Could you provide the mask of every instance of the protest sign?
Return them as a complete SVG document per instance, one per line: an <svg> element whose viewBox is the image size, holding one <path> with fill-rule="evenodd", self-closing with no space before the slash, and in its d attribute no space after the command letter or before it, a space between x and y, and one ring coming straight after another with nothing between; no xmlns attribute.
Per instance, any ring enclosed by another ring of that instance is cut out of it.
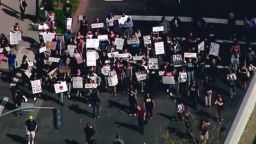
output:
<svg viewBox="0 0 256 144"><path fill-rule="evenodd" d="M148 69L159 69L158 60L158 58L149 58L148 63Z"/></svg>
<svg viewBox="0 0 256 144"><path fill-rule="evenodd" d="M66 46L68 47L68 52L71 58L72 57L74 56L74 51L77 46L75 45L70 45Z"/></svg>
<svg viewBox="0 0 256 144"><path fill-rule="evenodd" d="M124 43L124 39L120 38L115 38L115 42L114 42L116 46L116 47L118 50L122 50L123 48Z"/></svg>
<svg viewBox="0 0 256 144"><path fill-rule="evenodd" d="M107 41L108 39L108 35L98 35L99 42L100 41Z"/></svg>
<svg viewBox="0 0 256 144"><path fill-rule="evenodd" d="M197 53L191 53L185 52L184 54L184 58L197 58Z"/></svg>
<svg viewBox="0 0 256 144"><path fill-rule="evenodd" d="M173 62L174 63L179 63L183 61L182 55L181 54L177 54L172 56Z"/></svg>
<svg viewBox="0 0 256 144"><path fill-rule="evenodd" d="M85 89L88 89L97 88L97 84L95 83L87 83L89 84L85 84Z"/></svg>
<svg viewBox="0 0 256 144"><path fill-rule="evenodd" d="M142 81L147 79L147 73L145 72L137 72L135 73L137 80L138 81Z"/></svg>
<svg viewBox="0 0 256 144"><path fill-rule="evenodd" d="M42 34L44 42L44 43L51 42L55 37L55 33L44 33Z"/></svg>
<svg viewBox="0 0 256 144"><path fill-rule="evenodd" d="M72 80L73 88L83 88L83 78L81 77L72 77Z"/></svg>
<svg viewBox="0 0 256 144"><path fill-rule="evenodd" d="M60 60L60 58L53 57L49 57L49 61L52 62L58 63Z"/></svg>
<svg viewBox="0 0 256 144"><path fill-rule="evenodd" d="M94 51L88 51L86 52L87 66L96 66L96 52Z"/></svg>
<svg viewBox="0 0 256 144"><path fill-rule="evenodd" d="M133 60L136 61L141 61L142 60L144 56L133 56Z"/></svg>
<svg viewBox="0 0 256 144"><path fill-rule="evenodd" d="M163 84L175 84L175 80L173 76L172 77L168 76L163 76L162 79Z"/></svg>
<svg viewBox="0 0 256 144"><path fill-rule="evenodd" d="M0 48L0 53L3 53L4 48Z"/></svg>
<svg viewBox="0 0 256 144"><path fill-rule="evenodd" d="M78 18L79 21L82 21L84 17L83 15L79 15Z"/></svg>
<svg viewBox="0 0 256 144"><path fill-rule="evenodd" d="M164 54L165 53L164 48L164 42L158 42L154 43L155 45L155 54L157 55Z"/></svg>
<svg viewBox="0 0 256 144"><path fill-rule="evenodd" d="M99 45L99 39L86 39L86 48L93 48L98 49Z"/></svg>
<svg viewBox="0 0 256 144"><path fill-rule="evenodd" d="M54 89L56 94L61 93L69 91L68 90L67 86L66 81L62 81L62 82L55 83L54 85Z"/></svg>
<svg viewBox="0 0 256 144"><path fill-rule="evenodd" d="M139 45L140 43L139 39L129 39L131 40L127 40L127 44L130 45Z"/></svg>
<svg viewBox="0 0 256 144"><path fill-rule="evenodd" d="M121 53L123 54L118 54L118 58L129 58L130 54L128 53Z"/></svg>
<svg viewBox="0 0 256 144"><path fill-rule="evenodd" d="M72 18L67 18L66 28L67 30L71 30L72 24Z"/></svg>
<svg viewBox="0 0 256 144"><path fill-rule="evenodd" d="M108 77L108 82L109 86L115 86L119 83L118 82L117 74L114 75L110 77Z"/></svg>
<svg viewBox="0 0 256 144"><path fill-rule="evenodd" d="M146 45L151 44L151 39L150 35L145 35L147 36L143 36L144 44Z"/></svg>
<svg viewBox="0 0 256 144"><path fill-rule="evenodd" d="M187 73L185 72L179 72L179 82L183 83L186 82L187 78Z"/></svg>
<svg viewBox="0 0 256 144"><path fill-rule="evenodd" d="M153 27L152 30L154 32L160 32L164 31L164 26L155 26L157 27Z"/></svg>
<svg viewBox="0 0 256 144"><path fill-rule="evenodd" d="M166 71L159 71L159 76L163 76L165 72Z"/></svg>
<svg viewBox="0 0 256 144"><path fill-rule="evenodd" d="M46 47L43 47L39 48L39 53L42 53L46 51Z"/></svg>
<svg viewBox="0 0 256 144"><path fill-rule="evenodd" d="M108 57L110 58L114 57L118 57L119 53L120 52L114 52L110 53L107 53Z"/></svg>
<svg viewBox="0 0 256 144"><path fill-rule="evenodd" d="M95 29L96 28L103 28L104 27L104 23L93 23L92 25L91 23L91 28Z"/></svg>
<svg viewBox="0 0 256 144"><path fill-rule="evenodd" d="M200 53L200 52L205 50L205 42L203 40L202 42L198 44L198 53Z"/></svg>
<svg viewBox="0 0 256 144"><path fill-rule="evenodd" d="M219 51L220 45L216 43L211 42L210 48L209 55L218 56L219 56Z"/></svg>
<svg viewBox="0 0 256 144"><path fill-rule="evenodd" d="M18 34L14 32L10 32L10 43L11 45L18 44L19 44L19 39Z"/></svg>
<svg viewBox="0 0 256 144"><path fill-rule="evenodd" d="M42 93L41 80L35 80L31 81L32 92L33 94Z"/></svg>

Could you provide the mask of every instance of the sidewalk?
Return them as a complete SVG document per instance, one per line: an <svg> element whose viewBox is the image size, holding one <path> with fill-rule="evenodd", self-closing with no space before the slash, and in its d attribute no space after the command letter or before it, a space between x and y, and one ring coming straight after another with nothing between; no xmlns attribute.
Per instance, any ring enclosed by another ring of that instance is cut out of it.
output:
<svg viewBox="0 0 256 144"><path fill-rule="evenodd" d="M19 23L20 26L23 31L23 38L22 36L23 41L20 41L19 47L20 47L17 52L16 50L15 53L17 57L18 65L20 65L23 55L27 55L30 60L33 61L34 59L34 55L33 50L32 52L33 47L31 47L31 42L38 42L38 32L36 31L30 31L29 29L30 25L29 25L32 21L35 14L36 9L35 11L36 4L35 0L29 1L28 5L26 9L26 20L25 18L23 22L20 18L19 1L3 0L2 1L2 5L0 5L0 16L2 21L0 21L0 32L5 34L8 39L9 39L9 33L11 29L16 22ZM4 71L8 70L8 66L7 62L2 62L0 65L0 71Z"/></svg>

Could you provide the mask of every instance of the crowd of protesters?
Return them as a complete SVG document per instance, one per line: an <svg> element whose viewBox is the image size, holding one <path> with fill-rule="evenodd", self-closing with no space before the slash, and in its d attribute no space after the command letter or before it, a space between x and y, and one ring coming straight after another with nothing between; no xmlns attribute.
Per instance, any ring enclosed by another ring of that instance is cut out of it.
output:
<svg viewBox="0 0 256 144"><path fill-rule="evenodd" d="M214 31L208 30L207 33L204 29L207 24L202 18L196 19L197 27L196 31L189 31L185 40L182 40L180 34L182 22L176 15L170 23L163 17L157 26L162 26L160 31L153 31L143 34L140 29L136 28L131 17L124 13L120 18L114 19L113 13L109 13L105 19L96 17L95 21L88 22L84 16L80 18L80 27L78 32L74 35L68 28L62 36L56 34L56 26L54 8L46 0L42 5L45 12L46 20L39 23L33 23L32 26L39 32L40 44L35 57L35 61L30 61L24 54L21 64L17 66L14 50L19 48L19 45L10 45L8 40L3 33L0 37L0 47L11 47L2 51L0 61L7 60L9 65L10 78L12 79L18 71L23 73L17 84L11 86L11 88L16 106L20 106L20 102L24 94L20 91L20 86L26 86L30 89L32 88L30 81L36 80L40 80L43 88L48 89L54 89L54 84L66 81L67 91L55 94L59 97L60 104L64 104L64 94L70 99L74 97L84 97L86 101L93 111L93 118L100 118L100 105L101 101L100 94L103 91L109 91L115 97L126 95L130 110L129 116L134 116L138 118L138 126L143 134L145 121L152 120L156 99L152 92L158 84L164 87L162 90L166 91L170 97L176 99L177 109L177 119L185 122L187 129L191 132L190 116L187 107L183 102L185 98L196 111L200 100L204 102L205 107L211 107L213 103L216 107L217 117L216 123L221 124L223 120L222 114L226 99L232 98L236 96L236 89L240 87L245 90L250 76L255 67L256 54L251 45L241 46L235 38L228 56L224 58L214 55L209 54L211 43L215 43ZM215 85L220 65L223 65L222 59L229 59L230 63L227 72L227 81L229 85L228 95L215 91ZM202 141L208 140L208 128L210 124L209 120L203 119L200 125L200 137ZM82 77L83 88L73 88L73 77ZM164 54L156 54L155 42L164 42ZM68 0L64 7L66 19L71 16L71 7ZM100 44L96 47L87 47L88 39L98 39ZM95 133L90 123L85 130L89 134L87 142L91 141L91 137ZM168 83L163 83L163 77L173 78L174 82ZM50 41L45 39L45 35L51 33L55 35ZM18 23L13 26L12 31L21 31ZM195 53L196 57L184 57L185 52L190 53ZM137 97L139 92L144 95L143 102L140 102ZM198 45L204 41L203 50L198 51ZM42 95L39 93L31 95L34 100ZM244 21L246 26L247 22L254 27L254 21ZM116 39L123 40L123 44L117 44ZM93 87L85 87L84 84L93 84ZM88 62L95 59L95 66ZM53 61L49 59L53 57L58 59L58 61ZM149 38L147 43L144 37L147 34ZM149 60L153 58L158 61L153 63ZM94 55L87 56L89 52L94 52ZM98 24L98 26L92 28L92 24ZM76 49L69 49L70 45ZM46 50L42 50L45 46Z"/></svg>

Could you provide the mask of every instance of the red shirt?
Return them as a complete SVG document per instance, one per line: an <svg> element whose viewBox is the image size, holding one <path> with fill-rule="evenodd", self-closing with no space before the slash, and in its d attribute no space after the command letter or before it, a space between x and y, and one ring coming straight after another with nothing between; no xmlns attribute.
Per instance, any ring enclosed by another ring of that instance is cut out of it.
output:
<svg viewBox="0 0 256 144"><path fill-rule="evenodd" d="M141 110L137 110L138 119L139 118L144 118L144 116L145 112L143 108L139 109Z"/></svg>

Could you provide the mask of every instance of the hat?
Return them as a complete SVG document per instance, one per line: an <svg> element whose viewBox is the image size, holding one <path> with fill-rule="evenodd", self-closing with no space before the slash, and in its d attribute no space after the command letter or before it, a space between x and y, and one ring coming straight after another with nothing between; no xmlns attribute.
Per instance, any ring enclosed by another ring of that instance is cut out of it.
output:
<svg viewBox="0 0 256 144"><path fill-rule="evenodd" d="M28 120L33 120L33 116L31 114L28 118Z"/></svg>

